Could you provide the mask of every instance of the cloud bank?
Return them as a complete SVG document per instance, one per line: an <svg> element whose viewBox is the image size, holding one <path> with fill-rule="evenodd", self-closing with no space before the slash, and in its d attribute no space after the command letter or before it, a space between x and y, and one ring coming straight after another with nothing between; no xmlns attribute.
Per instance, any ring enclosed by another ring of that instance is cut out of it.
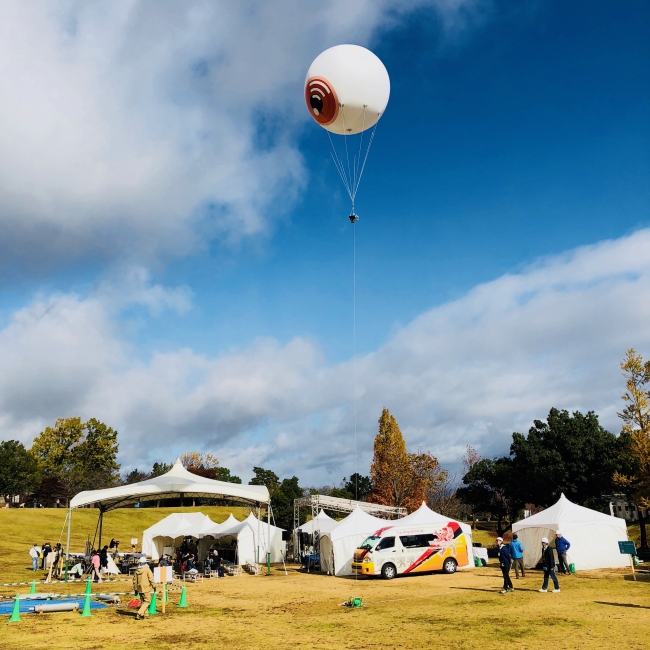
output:
<svg viewBox="0 0 650 650"><path fill-rule="evenodd" d="M315 483L339 479L354 469L353 386L352 361L330 366L314 343L297 337L284 346L272 339L253 340L248 347L215 357L198 354L188 347L138 360L126 337L119 314L131 301L159 314L170 308L182 313L191 307L191 295L184 289L152 285L145 272L135 269L128 274L128 292L116 300L109 282L87 297L66 293L40 297L12 314L0 334L0 357L4 360L0 381L0 425L3 438L19 438L28 444L36 433L59 417L98 417L120 430L121 462L142 467L155 460L167 460L187 448L210 450L236 471L248 477L255 463ZM421 445L449 463L457 462L467 443L475 444L484 455L507 452L511 431L526 431L534 418L544 418L551 407L596 411L605 425L615 432L623 385L618 364L628 347L650 356L650 230L641 230L627 237L575 249L478 286L461 298L430 310L399 331L377 351L358 359L358 468L367 471L377 419L384 405L397 416L411 450Z"/></svg>
<svg viewBox="0 0 650 650"><path fill-rule="evenodd" d="M366 45L376 31L393 26L416 8L435 10L448 34L460 32L470 23L477 0L325 0L319 4L282 0L271 3L194 0L185 2L93 2L26 3L14 0L0 6L0 218L0 259L6 264L51 268L64 260L93 255L94 259L150 260L186 255L216 239L229 243L268 232L277 216L288 212L307 177L295 140L307 118L302 101L302 84L308 64L322 49L347 40Z"/></svg>

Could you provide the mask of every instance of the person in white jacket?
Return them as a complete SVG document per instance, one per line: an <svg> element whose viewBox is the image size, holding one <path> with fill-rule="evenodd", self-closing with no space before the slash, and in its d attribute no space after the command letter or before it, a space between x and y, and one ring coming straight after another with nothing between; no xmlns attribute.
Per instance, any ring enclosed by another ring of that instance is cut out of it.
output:
<svg viewBox="0 0 650 650"><path fill-rule="evenodd" d="M29 554L32 560L32 570L36 572L39 568L39 558L41 551L36 542L30 550Z"/></svg>

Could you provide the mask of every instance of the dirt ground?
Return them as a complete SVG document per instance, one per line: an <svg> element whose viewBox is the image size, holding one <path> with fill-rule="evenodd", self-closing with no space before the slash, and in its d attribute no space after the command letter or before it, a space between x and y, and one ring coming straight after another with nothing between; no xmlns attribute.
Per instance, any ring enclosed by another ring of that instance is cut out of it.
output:
<svg viewBox="0 0 650 650"><path fill-rule="evenodd" d="M422 648L436 646L462 649L494 647L515 642L518 648L558 647L647 649L650 630L650 579L643 576L635 584L626 570L590 572L562 578L560 594L538 593L542 574L533 571L524 579L514 580L516 592L500 596L500 575L496 566L460 572L451 576L439 574L399 578L392 581L343 579L301 572L291 565L286 576L282 567L273 567L271 576L244 576L213 579L187 588L189 608L184 610L170 604L166 614L135 622L132 610L122 607L96 612L88 619L72 613L41 615L23 614L21 623L0 622L0 646L3 650L60 649L89 649L194 648ZM358 610L339 606L345 599L361 595L364 605ZM56 585L59 593L79 592L79 585ZM110 590L124 590L128 583L113 583ZM178 603L178 591L171 598Z"/></svg>

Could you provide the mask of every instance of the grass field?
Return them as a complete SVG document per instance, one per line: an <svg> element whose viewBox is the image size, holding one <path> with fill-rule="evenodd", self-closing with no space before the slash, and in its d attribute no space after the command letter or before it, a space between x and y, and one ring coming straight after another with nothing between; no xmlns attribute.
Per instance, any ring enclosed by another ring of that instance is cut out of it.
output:
<svg viewBox="0 0 650 650"><path fill-rule="evenodd" d="M494 564L485 568L460 572L451 576L440 575L414 576L391 581L342 579L303 573L291 565L286 576L282 567L274 567L270 576L229 577L188 586L189 609L181 610L172 605L167 613L141 622L133 620L132 610L122 607L94 613L91 618L80 618L78 614L22 615L22 623L7 624L0 618L0 646L1 650L70 649L137 650L147 648L173 649L197 648L406 648L451 647L460 649L489 648L516 643L518 648L535 649L542 647L600 649L647 649L650 630L650 580L643 574L633 583L629 570L583 572L561 580L561 594L540 594L541 573L531 571L524 580L515 580L515 594L499 595L500 573ZM0 512L0 568L2 579L31 579L25 560L31 539L56 541L65 515L60 511L13 511ZM105 516L107 536L141 537L143 529L168 512L163 510L119 511ZM87 531L94 532L96 511L75 512L73 551L83 546ZM351 610L339 605L353 594L363 597L364 608ZM223 520L231 509L200 508L217 522ZM79 585L55 585L58 593L79 592ZM111 589L127 591L128 583L111 583ZM17 589L0 588L0 594L9 595ZM177 591L171 598L178 602Z"/></svg>

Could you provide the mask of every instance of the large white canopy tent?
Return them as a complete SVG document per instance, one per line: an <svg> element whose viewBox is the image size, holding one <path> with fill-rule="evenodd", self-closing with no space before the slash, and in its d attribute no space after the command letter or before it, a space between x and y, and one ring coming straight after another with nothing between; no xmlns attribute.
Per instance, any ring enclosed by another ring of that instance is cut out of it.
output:
<svg viewBox="0 0 650 650"><path fill-rule="evenodd" d="M366 538L381 528L391 525L391 521L375 517L357 508L342 520L328 533L323 534L320 539L320 560L321 570L329 574L339 576L352 575L351 565L355 550Z"/></svg>
<svg viewBox="0 0 650 650"><path fill-rule="evenodd" d="M459 525L465 536L467 544L468 554L468 564L458 567L461 568L474 568L474 560L472 542L472 529L469 525L445 516L432 510L423 502L420 508L405 517L398 520L395 523L401 526L418 525L436 525L445 526L451 522Z"/></svg>
<svg viewBox="0 0 650 650"><path fill-rule="evenodd" d="M233 516L221 524L215 524L210 528L206 528L203 532L203 536L199 545L199 554L206 554L212 540L230 538L236 542L237 554L237 564L253 564L258 562L270 552L270 562L282 562L286 555L286 543L282 539L283 529L261 521L252 513L244 521L238 522ZM267 543L270 538L270 545Z"/></svg>
<svg viewBox="0 0 650 650"><path fill-rule="evenodd" d="M153 560L158 560L163 553L163 548L167 546L176 546L183 537L190 536L198 540L202 539L205 530L213 528L216 524L207 516L201 513L173 513L164 518L143 532L142 541L142 552Z"/></svg>
<svg viewBox="0 0 650 650"><path fill-rule="evenodd" d="M534 568L541 559L541 539L546 536L553 547L557 530L561 531L563 536L572 544L566 556L569 563L574 563L577 571L605 568L623 567L629 565L628 555L621 555L617 542L628 540L627 528L625 520L592 510L573 503L562 494L558 502L549 508L513 524L512 531L517 534L524 548L524 565L528 568Z"/></svg>
<svg viewBox="0 0 650 650"><path fill-rule="evenodd" d="M101 539L103 516L105 512L122 507L170 498L223 498L241 501L259 507L267 503L268 531L270 536L270 496L266 486L245 485L208 479L194 474L186 470L178 458L171 470L165 474L151 479L128 485L82 492L73 497L69 505L66 551L66 567L68 563L72 512L76 508L92 505L99 506L99 546L101 546Z"/></svg>

